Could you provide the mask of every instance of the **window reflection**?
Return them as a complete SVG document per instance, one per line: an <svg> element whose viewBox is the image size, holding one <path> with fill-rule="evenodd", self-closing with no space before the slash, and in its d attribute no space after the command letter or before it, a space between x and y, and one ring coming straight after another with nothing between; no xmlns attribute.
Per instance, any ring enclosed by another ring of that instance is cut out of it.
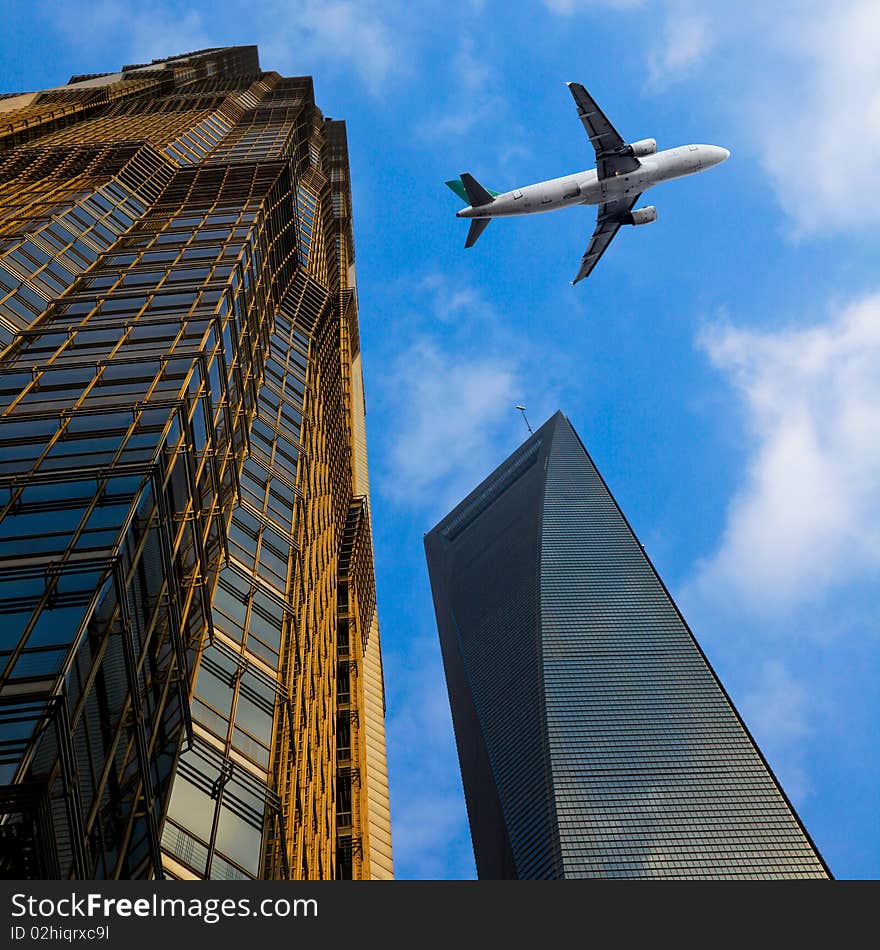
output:
<svg viewBox="0 0 880 950"><path fill-rule="evenodd" d="M196 695L212 706L226 717L230 715L235 679L236 667L234 662L216 650L212 650L202 660L196 685Z"/></svg>
<svg viewBox="0 0 880 950"><path fill-rule="evenodd" d="M267 745L271 737L272 721L273 717L271 706L267 707L256 698L250 698L242 691L239 696L236 709L236 723L242 726L250 733Z"/></svg>
<svg viewBox="0 0 880 950"><path fill-rule="evenodd" d="M208 794L195 786L182 775L178 774L173 789L168 811L168 815L191 832L208 841L210 836L215 804Z"/></svg>
<svg viewBox="0 0 880 950"><path fill-rule="evenodd" d="M216 842L217 848L234 861L253 874L257 874L259 866L261 839L261 831L235 813L225 804L220 811Z"/></svg>

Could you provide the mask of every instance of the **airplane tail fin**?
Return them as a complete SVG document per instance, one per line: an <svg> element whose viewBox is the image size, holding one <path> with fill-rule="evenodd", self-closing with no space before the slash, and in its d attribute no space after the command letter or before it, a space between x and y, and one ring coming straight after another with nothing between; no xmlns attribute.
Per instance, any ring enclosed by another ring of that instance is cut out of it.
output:
<svg viewBox="0 0 880 950"><path fill-rule="evenodd" d="M469 203L466 191L460 179L456 179L445 182L446 186L450 188L461 200L467 204Z"/></svg>
<svg viewBox="0 0 880 950"><path fill-rule="evenodd" d="M470 204L473 207L478 207L489 204L494 200L493 195L488 191L468 173L461 173L460 178Z"/></svg>
<svg viewBox="0 0 880 950"><path fill-rule="evenodd" d="M465 248L472 247L476 242L491 221L492 217L485 217L481 218L472 218L465 245Z"/></svg>
<svg viewBox="0 0 880 950"><path fill-rule="evenodd" d="M444 182L460 199L471 206L478 207L490 203L500 193L482 187L471 175L464 173L460 178Z"/></svg>

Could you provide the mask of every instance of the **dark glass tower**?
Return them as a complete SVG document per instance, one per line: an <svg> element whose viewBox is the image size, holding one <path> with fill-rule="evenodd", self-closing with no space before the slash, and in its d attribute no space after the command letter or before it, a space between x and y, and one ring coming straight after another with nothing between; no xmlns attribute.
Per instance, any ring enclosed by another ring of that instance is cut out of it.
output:
<svg viewBox="0 0 880 950"><path fill-rule="evenodd" d="M425 545L478 873L481 878L826 878L829 872L565 415L557 413L426 536Z"/></svg>
<svg viewBox="0 0 880 950"><path fill-rule="evenodd" d="M255 46L198 51L101 75L77 76L57 89L0 97L0 729L0 873L9 877L114 878L358 878L391 876L391 846L384 741L382 672L375 605L347 143L344 123L325 119L315 104L311 79L261 71Z"/></svg>

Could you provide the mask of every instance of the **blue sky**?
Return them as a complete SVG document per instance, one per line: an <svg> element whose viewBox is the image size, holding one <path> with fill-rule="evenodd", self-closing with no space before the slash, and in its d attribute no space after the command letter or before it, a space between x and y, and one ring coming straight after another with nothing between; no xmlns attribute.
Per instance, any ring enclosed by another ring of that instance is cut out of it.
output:
<svg viewBox="0 0 880 950"><path fill-rule="evenodd" d="M561 407L574 424L837 877L880 877L878 802L880 503L880 251L880 9L875 0L759 2L755 0L567 0L506 4L483 0L264 3L70 2L11 1L0 38L0 89L25 91L63 83L69 76L206 46L257 42L264 69L315 76L316 96L326 115L347 119L352 170L379 598L385 657L396 871L399 877L473 877L474 869L422 547L422 535L527 435L515 405L523 402L535 427ZM492 224L474 249L463 251L466 224L453 218L460 202L441 182L465 170L497 191L592 166L592 153L564 84L582 81L628 140L656 136L660 148L696 141L724 145L733 157L704 175L658 187L650 197L660 216L652 227L623 230L588 282L569 287L595 221L589 208Z"/></svg>

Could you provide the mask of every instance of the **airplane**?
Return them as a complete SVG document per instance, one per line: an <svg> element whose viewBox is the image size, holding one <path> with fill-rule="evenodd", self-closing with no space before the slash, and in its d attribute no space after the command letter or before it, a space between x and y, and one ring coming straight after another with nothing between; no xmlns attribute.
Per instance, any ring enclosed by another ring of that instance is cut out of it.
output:
<svg viewBox="0 0 880 950"><path fill-rule="evenodd" d="M501 193L485 189L471 174L463 173L459 178L445 183L469 206L456 212L457 217L471 219L465 247L472 247L493 218L542 213L574 205L598 205L597 224L572 286L590 274L622 225L642 226L658 220L654 205L632 210L642 194L658 183L694 174L722 163L731 153L725 148L711 145L693 144L657 152L656 140L652 138L626 143L584 87L580 83L568 82L568 86L577 106L578 115L595 150L596 168Z"/></svg>

